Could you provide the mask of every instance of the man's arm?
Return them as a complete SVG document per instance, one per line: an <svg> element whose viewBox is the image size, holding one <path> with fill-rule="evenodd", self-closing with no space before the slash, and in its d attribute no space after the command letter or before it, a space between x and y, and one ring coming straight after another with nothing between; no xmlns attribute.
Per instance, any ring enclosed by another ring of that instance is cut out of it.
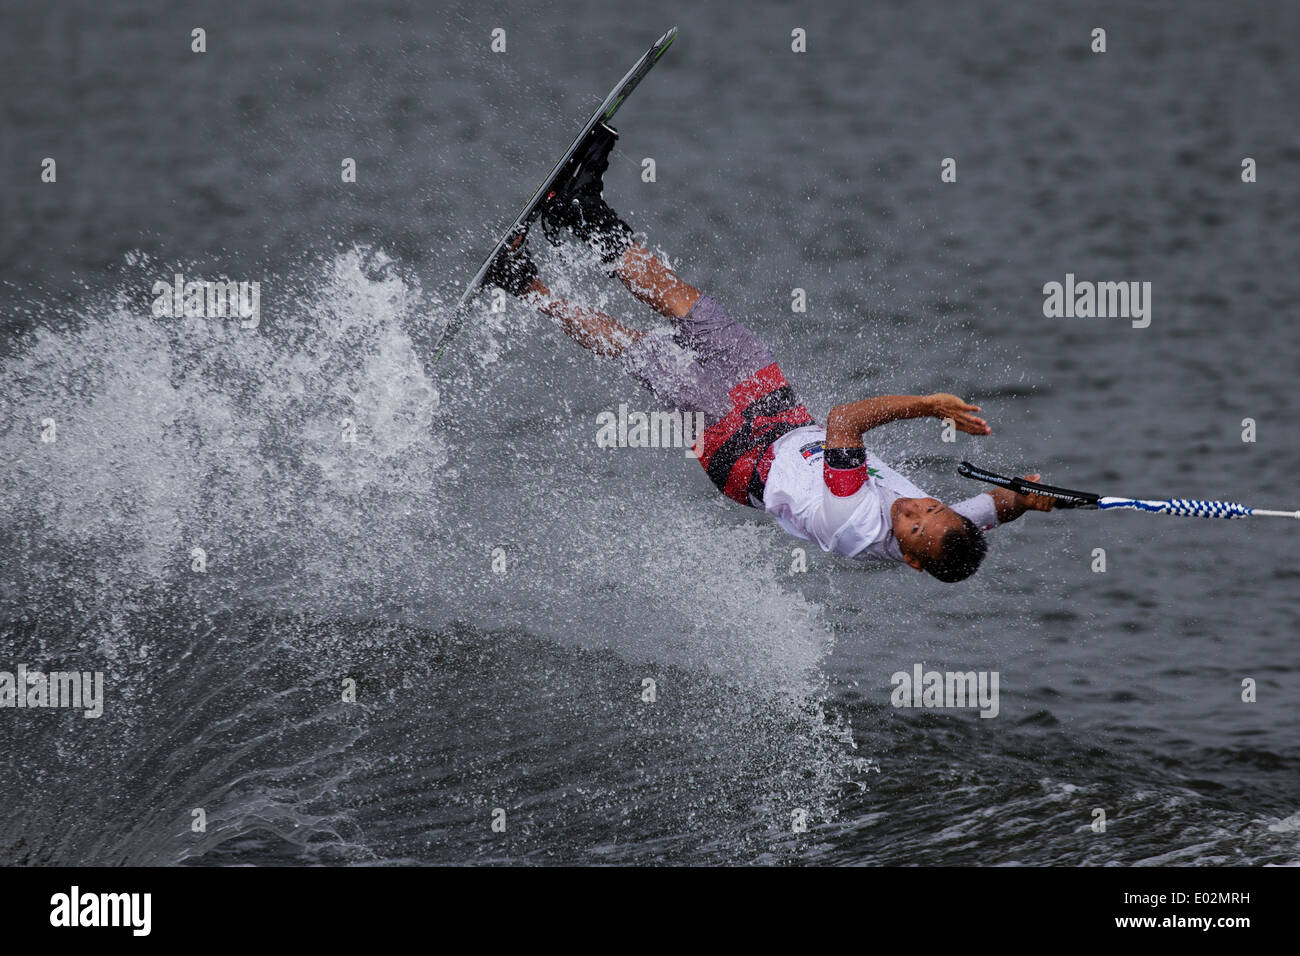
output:
<svg viewBox="0 0 1300 956"><path fill-rule="evenodd" d="M958 429L969 434L987 435L992 432L985 421L972 414L980 409L951 394L938 393L927 396L912 396L906 395L882 396L832 408L828 417L826 448L863 448L862 434L871 429L893 421L923 417L951 418Z"/></svg>
<svg viewBox="0 0 1300 956"><path fill-rule="evenodd" d="M1052 511L1054 499L1039 495L1022 495L1005 488L996 488L950 506L952 510L969 519L983 531L1016 519L1029 510ZM1038 481L1042 475L1035 474L1023 476L1026 480Z"/></svg>
<svg viewBox="0 0 1300 956"><path fill-rule="evenodd" d="M1014 520L1029 510L1041 511L1051 511L1056 499L1045 496L1033 494L1022 494L1000 487L988 492L993 499L999 524ZM1041 474L1021 476L1027 481L1041 481Z"/></svg>
<svg viewBox="0 0 1300 956"><path fill-rule="evenodd" d="M988 434L990 430L986 422L972 414L980 409L951 394L939 393L928 396L895 395L878 397L833 407L828 415L823 468L827 507L837 513L852 506L867 480L866 456L862 435L866 431L892 421L929 416L953 419L960 430L974 434Z"/></svg>

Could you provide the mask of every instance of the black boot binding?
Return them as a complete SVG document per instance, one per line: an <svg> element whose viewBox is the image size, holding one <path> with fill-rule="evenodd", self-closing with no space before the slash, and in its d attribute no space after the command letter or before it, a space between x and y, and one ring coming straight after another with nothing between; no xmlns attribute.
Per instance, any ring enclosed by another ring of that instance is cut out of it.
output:
<svg viewBox="0 0 1300 956"><path fill-rule="evenodd" d="M545 236L555 245L562 244L562 230L567 229L576 237L595 246L603 263L608 265L618 260L632 243L632 230L603 200L603 175L609 164L608 157L618 137L617 131L601 122L593 130L547 198L542 208L542 223Z"/></svg>
<svg viewBox="0 0 1300 956"><path fill-rule="evenodd" d="M484 284L498 286L512 296L519 297L538 275L538 269L528 253L525 243L526 232L519 234L516 242L499 253L492 263L484 278Z"/></svg>

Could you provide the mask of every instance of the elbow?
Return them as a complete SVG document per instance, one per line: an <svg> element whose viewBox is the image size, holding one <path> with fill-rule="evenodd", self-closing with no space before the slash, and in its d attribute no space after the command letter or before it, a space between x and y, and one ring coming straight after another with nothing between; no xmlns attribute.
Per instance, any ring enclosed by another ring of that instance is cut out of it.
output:
<svg viewBox="0 0 1300 956"><path fill-rule="evenodd" d="M861 429L858 425L851 406L837 405L832 408L828 414L826 427L827 439L827 447L839 448L861 446Z"/></svg>
<svg viewBox="0 0 1300 956"><path fill-rule="evenodd" d="M833 406L827 416L827 427L828 433L832 431L841 431L846 430L851 427L852 421L849 407L845 405Z"/></svg>

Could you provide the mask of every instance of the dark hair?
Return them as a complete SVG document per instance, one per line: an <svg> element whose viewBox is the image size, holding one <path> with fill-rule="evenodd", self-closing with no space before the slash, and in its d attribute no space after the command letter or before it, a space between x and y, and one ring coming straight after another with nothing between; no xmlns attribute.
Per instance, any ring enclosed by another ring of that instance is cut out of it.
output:
<svg viewBox="0 0 1300 956"><path fill-rule="evenodd" d="M936 559L924 559L923 570L947 584L961 581L975 573L987 552L987 543L984 535L974 523L962 516L963 527L947 531L942 540L940 557Z"/></svg>

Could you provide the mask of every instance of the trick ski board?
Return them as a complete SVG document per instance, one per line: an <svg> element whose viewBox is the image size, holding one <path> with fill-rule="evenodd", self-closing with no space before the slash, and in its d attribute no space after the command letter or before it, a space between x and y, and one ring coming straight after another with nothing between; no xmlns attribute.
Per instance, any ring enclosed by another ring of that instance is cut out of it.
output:
<svg viewBox="0 0 1300 956"><path fill-rule="evenodd" d="M678 29L673 27L659 38L636 62L613 89L584 125L572 143L534 193L515 220L501 237L476 273L458 302L452 318L434 348L434 355L429 367L437 364L450 341L464 324L472 301L482 288L484 278L496 256L513 243L520 232L525 230L540 213L542 204L565 166L579 150L585 139L599 123L609 121L618 109L676 37Z"/></svg>

